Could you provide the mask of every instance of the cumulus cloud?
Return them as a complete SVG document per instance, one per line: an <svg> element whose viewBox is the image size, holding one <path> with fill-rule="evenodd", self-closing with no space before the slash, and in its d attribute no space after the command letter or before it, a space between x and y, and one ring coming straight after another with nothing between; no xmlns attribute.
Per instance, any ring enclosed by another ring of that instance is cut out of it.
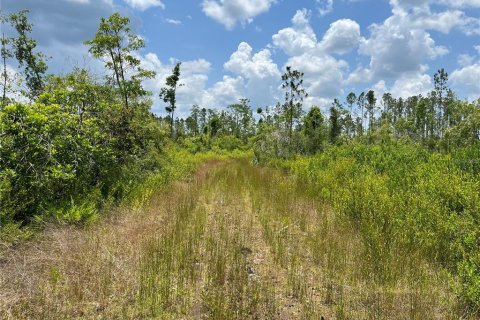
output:
<svg viewBox="0 0 480 320"><path fill-rule="evenodd" d="M453 85L454 89L455 89L461 92L466 92L471 100L478 99L480 98L480 62L467 66L461 68L454 71L450 76L450 80Z"/></svg>
<svg viewBox="0 0 480 320"><path fill-rule="evenodd" d="M340 61L328 55L324 54L305 53L301 55L292 57L287 61L286 65L292 66L292 68L299 70L305 73L304 79L307 91L311 95L331 99L339 96L343 94L342 90L344 82L343 75L344 71L348 66L347 62L340 60Z"/></svg>
<svg viewBox="0 0 480 320"><path fill-rule="evenodd" d="M203 12L209 17L222 24L228 29L233 29L235 25L239 22L243 24L250 23L255 16L268 11L275 0L203 0L202 5Z"/></svg>
<svg viewBox="0 0 480 320"><path fill-rule="evenodd" d="M180 82L183 85L177 88L177 109L176 114L180 117L188 116L192 105L197 104L207 108L222 108L237 102L241 98L247 97L259 105L264 102L271 103L271 94L267 93L271 86L275 87L280 74L275 64L271 61L269 51L265 49L253 54L252 49L247 43L241 43L237 51L233 53L230 59L225 65L226 70L232 72L234 76L226 75L211 86L207 86L211 67L210 62L200 59L182 62ZM154 93L154 106L153 111L158 114L164 114L165 103L158 98L158 92L165 84L166 77L168 77L177 61L173 59L163 64L155 53L147 53L146 55L139 57L144 68L157 72L156 78L144 81L144 86Z"/></svg>
<svg viewBox="0 0 480 320"><path fill-rule="evenodd" d="M124 2L134 9L137 9L141 11L144 11L152 7L159 7L163 9L165 8L165 5L159 0L124 0Z"/></svg>
<svg viewBox="0 0 480 320"><path fill-rule="evenodd" d="M401 77L395 81L390 91L393 97L401 98L407 98L411 96L420 94L425 95L430 92L433 88L432 81L430 76L426 74L416 73L411 74L406 74Z"/></svg>
<svg viewBox="0 0 480 320"><path fill-rule="evenodd" d="M467 16L464 12L457 10L450 10L438 13L427 13L408 16L410 26L414 28L429 30L433 30L448 34L452 29L457 28L468 36L480 34L480 19Z"/></svg>
<svg viewBox="0 0 480 320"><path fill-rule="evenodd" d="M419 28L427 30L435 30L444 33L449 33L452 29L457 28L467 35L471 36L480 34L480 18L467 16L463 11L458 10L458 8L473 6L480 6L480 0L468 1L459 1L445 0L441 1L423 0L390 0L393 14L404 18L405 24L409 24L413 28ZM448 9L442 12L432 12L430 4L444 4Z"/></svg>
<svg viewBox="0 0 480 320"><path fill-rule="evenodd" d="M465 7L480 7L480 0L440 0L439 2L443 4L448 5L454 7L464 8ZM433 0L430 2L434 2Z"/></svg>
<svg viewBox="0 0 480 320"><path fill-rule="evenodd" d="M238 102L238 100L245 97L243 93L244 91L244 79L241 77L237 77L223 76L222 80L217 82L210 88L203 93L202 100L201 104L206 107L215 108L221 108L234 103Z"/></svg>
<svg viewBox="0 0 480 320"><path fill-rule="evenodd" d="M370 57L369 71L374 79L383 78L397 78L406 73L419 72L423 67L425 59L434 59L448 53L448 49L441 46L437 46L429 33L421 29L411 29L410 24L405 21L404 17L397 15L393 15L385 20L383 24L373 24L370 28L371 36L360 43L359 53Z"/></svg>
<svg viewBox="0 0 480 320"><path fill-rule="evenodd" d="M246 42L239 43L239 45L237 50L231 56L229 60L224 65L225 69L242 76L247 79L251 79L255 78L260 79L264 79L273 77L277 79L280 75L277 65L272 61L270 50L264 49L252 55L253 48Z"/></svg>
<svg viewBox="0 0 480 320"><path fill-rule="evenodd" d="M349 52L357 46L361 40L360 31L360 27L358 23L350 19L341 19L331 23L329 28L324 35L322 39L318 42L317 37L310 24L310 11L303 9L297 11L295 15L292 19L292 27L282 29L272 36L273 44L284 51L288 56L300 55L313 49L321 53L333 53L344 54Z"/></svg>
<svg viewBox="0 0 480 320"><path fill-rule="evenodd" d="M350 19L341 19L332 23L319 44L319 48L325 52L332 52L336 53L343 54L347 53L357 46L361 39L360 32L360 27L358 23Z"/></svg>
<svg viewBox="0 0 480 320"><path fill-rule="evenodd" d="M332 54L345 54L356 48L361 40L360 27L357 22L350 19L341 19L333 22L325 33L320 41L317 41L317 37L310 24L310 12L305 9L297 11L292 21L292 27L286 28L281 30L272 37L273 44L284 51L290 57L285 65L288 65L305 73L304 82L307 91L310 95L310 98L306 100L306 105L331 102L333 98L343 95L343 87L345 83L345 76L348 71L348 63L343 60L339 60L332 56Z"/></svg>
<svg viewBox="0 0 480 320"><path fill-rule="evenodd" d="M309 23L310 12L305 9L297 11L295 15L292 19L292 27L282 29L272 36L273 44L289 55L301 54L310 49L314 49L317 43L317 39L315 34Z"/></svg>
<svg viewBox="0 0 480 320"><path fill-rule="evenodd" d="M253 49L248 43L242 42L224 65L225 70L229 71L244 79L244 91L246 96L256 103L261 105L270 103L272 95L275 95L276 86L281 76L281 74L276 63L273 62L270 50L265 49L253 54Z"/></svg>
<svg viewBox="0 0 480 320"><path fill-rule="evenodd" d="M372 81L389 80L397 80L391 89L400 94L407 92L414 92L416 87L421 93L423 88L428 88L428 80L425 74L428 68L426 62L448 54L449 50L443 46L437 45L429 32L430 30L448 34L454 29L458 29L466 35L473 35L480 34L480 19L466 16L466 13L457 9L466 6L474 6L476 1L458 1L444 0L439 2L430 0L390 0L393 14L380 24L373 24L369 27L370 33L370 38L360 40L359 53L370 58L368 66L358 68L349 76L348 83L367 83ZM431 3L448 7L444 12L432 12ZM459 57L459 62L468 65L467 56ZM410 85L406 79L406 75L413 75L414 79Z"/></svg>

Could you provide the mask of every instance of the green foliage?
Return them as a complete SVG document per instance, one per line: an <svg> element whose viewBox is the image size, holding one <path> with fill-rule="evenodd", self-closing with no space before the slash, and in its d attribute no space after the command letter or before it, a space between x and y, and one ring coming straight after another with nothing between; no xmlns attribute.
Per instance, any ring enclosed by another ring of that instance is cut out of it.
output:
<svg viewBox="0 0 480 320"><path fill-rule="evenodd" d="M102 59L106 58L105 67L113 72L111 80L117 87L125 107L129 108L133 99L145 96L147 93L142 86L142 80L155 77L155 73L144 69L140 67L140 60L135 56L135 52L141 49L145 46L143 39L131 32L129 25L130 21L128 17L123 17L118 13L114 13L108 19L102 18L100 24L99 28L94 39L85 41L85 44L90 46L89 52L96 58Z"/></svg>
<svg viewBox="0 0 480 320"><path fill-rule="evenodd" d="M88 189L98 176L102 176L102 169L111 165L113 158L111 150L106 143L106 137L99 129L100 123L93 119L86 120L80 127L78 116L64 111L57 105L32 104L28 106L16 103L8 106L0 112L0 141L1 149L0 164L2 181L0 213L1 219L22 221L31 219L35 214L43 214L47 204L54 202L70 194L81 193Z"/></svg>
<svg viewBox="0 0 480 320"><path fill-rule="evenodd" d="M165 109L170 115L171 125L170 123L171 129L171 135L173 138L174 132L174 112L176 108L176 91L178 83L180 76L180 69L181 63L177 63L172 71L172 75L166 78L166 83L167 87L162 88L160 92L159 97L166 103L169 105Z"/></svg>
<svg viewBox="0 0 480 320"><path fill-rule="evenodd" d="M313 154L319 151L323 150L326 138L326 127L324 122L324 118L319 107L313 106L303 120L304 125L303 130L307 140L307 144L306 148L308 153Z"/></svg>
<svg viewBox="0 0 480 320"><path fill-rule="evenodd" d="M23 94L33 100L39 96L43 90L44 84L44 77L48 67L45 61L45 57L42 53L34 52L36 47L36 41L28 35L32 30L32 24L29 23L27 18L28 10L22 10L22 11L5 16L0 17L1 23L8 23L17 31L17 37L6 38L2 34L2 50L1 54L3 61L3 72L4 82L3 84L4 90L2 98L2 104L4 107L6 98L5 96L7 84L6 60L15 56L20 68L23 68L23 73L28 91L23 92Z"/></svg>
<svg viewBox="0 0 480 320"><path fill-rule="evenodd" d="M292 171L298 178L298 184L307 189L312 195L333 206L337 212L345 216L359 231L365 244L365 256L372 260L379 269L371 270L371 274L378 282L395 281L398 270L393 270L389 267L395 259L395 255L400 252L425 256L433 263L441 266L450 272L461 284L457 292L464 304L470 312L478 312L480 292L479 288L480 220L480 182L477 175L464 169L457 160L448 155L432 153L423 148L407 143L384 142L380 145L353 144L349 146L331 147L317 156L280 163L281 167Z"/></svg>
<svg viewBox="0 0 480 320"><path fill-rule="evenodd" d="M285 121L285 126L288 133L290 138L293 132L294 122L300 118L302 111L302 106L304 98L308 97L308 94L302 86L304 73L297 70L292 69L291 66L286 66L286 72L282 76L282 88L286 89L285 96L285 101L282 106L283 114Z"/></svg>

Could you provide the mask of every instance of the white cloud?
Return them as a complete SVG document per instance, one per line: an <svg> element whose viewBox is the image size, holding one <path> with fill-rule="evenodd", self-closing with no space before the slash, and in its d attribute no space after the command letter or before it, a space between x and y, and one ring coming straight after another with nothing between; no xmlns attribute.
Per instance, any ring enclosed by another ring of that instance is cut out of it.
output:
<svg viewBox="0 0 480 320"><path fill-rule="evenodd" d="M343 69L347 68L348 64L344 61L340 60L340 61L326 54L322 55L310 53L306 53L301 55L290 58L286 64L293 68L305 73L304 78L304 82L307 91L310 95L325 98L333 98L342 95L342 89L344 84L343 73Z"/></svg>
<svg viewBox="0 0 480 320"><path fill-rule="evenodd" d="M245 90L244 79L240 76L235 77L227 76L223 76L223 79L215 83L211 87L207 87L208 77L211 68L211 64L207 61L203 59L188 61L182 62L180 81L181 86L177 88L177 108L176 115L179 117L187 117L193 104L197 104L206 108L214 108L218 109L237 102L241 98L245 97ZM157 75L155 79L145 81L144 85L149 90L154 91L154 105L153 112L160 114L164 114L165 103L158 98L159 89L165 86L166 77L170 75L175 62L173 58L168 65L163 65L155 54L149 52L142 60L142 65L156 71Z"/></svg>
<svg viewBox="0 0 480 320"><path fill-rule="evenodd" d="M333 0L316 0L317 6L318 11L321 16L323 16L333 11Z"/></svg>
<svg viewBox="0 0 480 320"><path fill-rule="evenodd" d="M243 79L242 77L236 77L224 76L222 80L216 83L210 88L203 93L201 105L210 108L221 108L234 103L238 102L239 99L245 97L243 93L244 88Z"/></svg>
<svg viewBox="0 0 480 320"><path fill-rule="evenodd" d="M183 23L179 20L173 19L166 18L168 19L165 19L165 23L166 22L170 24L176 25L180 25Z"/></svg>
<svg viewBox="0 0 480 320"><path fill-rule="evenodd" d="M430 10L429 9L429 1L431 0L390 0L390 4L392 7L392 11L394 14L401 15L406 15L409 10L413 10L417 12L426 11Z"/></svg>
<svg viewBox="0 0 480 320"><path fill-rule="evenodd" d="M448 7L459 8L476 7L480 7L480 0L390 0L393 12L396 13L403 11L405 12L411 10L418 12L419 11L428 11L430 4L442 5Z"/></svg>
<svg viewBox="0 0 480 320"><path fill-rule="evenodd" d="M432 78L426 74L429 68L426 62L447 54L449 50L442 46L437 45L428 30L432 30L448 34L455 28L467 35L473 35L480 32L478 27L479 19L469 17L462 11L449 8L442 12L432 12L430 5L434 3L438 5L439 1L425 0L390 0L393 14L381 24L373 24L369 27L370 33L369 39L360 39L359 53L370 58L368 66L360 66L350 74L346 83L350 84L369 83L375 82L376 91L390 91L395 97L407 97L413 95L428 93L432 88ZM468 87L474 86L475 68L471 67L473 57L466 55L459 55L458 60L459 64L464 67L456 72L456 83L463 83ZM466 1L451 1L445 0L440 2L445 6L458 8L465 5ZM388 90L386 83L392 83L390 90Z"/></svg>
<svg viewBox="0 0 480 320"><path fill-rule="evenodd" d="M358 23L352 20L348 19L341 19L332 23L319 44L319 47L325 52L333 52L341 54L347 53L357 46L360 41L360 27Z"/></svg>
<svg viewBox="0 0 480 320"><path fill-rule="evenodd" d="M83 4L89 4L90 2L90 0L66 0L69 2L73 2Z"/></svg>
<svg viewBox="0 0 480 320"><path fill-rule="evenodd" d="M165 8L165 5L159 0L125 0L123 1L133 8L142 11L144 11L152 7L159 7L163 9Z"/></svg>
<svg viewBox="0 0 480 320"><path fill-rule="evenodd" d="M467 16L463 11L449 9L452 8L458 8L472 6L480 6L480 0L466 1L445 0L441 1L425 0L389 0L392 7L392 12L396 15L403 18L406 24L409 23L412 28L418 28L428 30L435 30L444 33L449 33L453 28L457 28L467 35L480 35L480 19ZM443 12L433 13L429 4L442 4L450 8Z"/></svg>
<svg viewBox="0 0 480 320"><path fill-rule="evenodd" d="M272 36L273 44L281 49L290 56L305 53L308 49L313 49L316 45L317 39L315 34L309 23L310 12L305 9L297 11L295 15L292 19L293 26L281 30L276 34Z"/></svg>
<svg viewBox="0 0 480 320"><path fill-rule="evenodd" d="M469 66L469 65L473 64L474 60L474 57L468 54L460 54L457 59L458 64L463 67Z"/></svg>
<svg viewBox="0 0 480 320"><path fill-rule="evenodd" d="M244 79L244 88L245 95L249 97L253 102L262 105L271 103L271 97L276 94L277 83L281 77L278 67L271 58L271 53L269 49L264 49L252 55L253 48L248 43L242 42L224 65L225 69Z"/></svg>
<svg viewBox="0 0 480 320"><path fill-rule="evenodd" d="M309 22L310 12L305 9L297 11L292 21L292 27L286 28L281 30L272 37L274 45L284 51L290 57L285 64L304 73L304 83L306 90L310 96L306 101L305 106L310 106L311 104L330 103L332 99L343 95L343 87L346 82L345 77L349 67L346 61L336 59L330 54L334 53L343 54L347 53L356 47L361 40L360 27L357 22L349 19L341 19L333 22L322 38L319 42Z"/></svg>
<svg viewBox="0 0 480 320"><path fill-rule="evenodd" d="M369 70L372 74L373 80L381 78L397 78L406 73L416 72L420 72L423 67L423 61L426 59L434 59L440 56L447 54L448 50L444 47L436 45L430 34L421 29L412 29L407 18L397 15L393 15L385 20L382 25L374 24L370 27L371 34L370 38L361 41L359 53L370 57Z"/></svg>
<svg viewBox="0 0 480 320"><path fill-rule="evenodd" d="M194 74L207 74L210 72L211 68L211 63L204 59L197 59L197 60L182 62L181 66L183 74L191 75Z"/></svg>
<svg viewBox="0 0 480 320"><path fill-rule="evenodd" d="M243 77L247 79L258 78L258 79L275 78L280 78L280 72L276 64L272 61L270 52L268 49L264 49L252 55L252 47L246 41L239 44L237 51L232 54L229 61L224 64L225 69Z"/></svg>
<svg viewBox="0 0 480 320"><path fill-rule="evenodd" d="M27 103L29 100L20 93L20 90L25 89L25 85L23 81L23 77L19 70L12 66L7 62L5 66L6 78L6 89L5 87L6 97L7 97L20 102ZM5 75L3 71L0 74L0 80L3 84L5 80ZM3 86L2 88L3 91Z"/></svg>
<svg viewBox="0 0 480 320"><path fill-rule="evenodd" d="M202 5L203 12L209 17L222 24L228 29L232 29L239 22L243 24L250 23L255 16L268 11L275 0L203 0Z"/></svg>
<svg viewBox="0 0 480 320"><path fill-rule="evenodd" d="M467 92L470 99L476 99L480 98L480 62L455 70L450 76L450 80L453 85L453 87L459 91Z"/></svg>
<svg viewBox="0 0 480 320"><path fill-rule="evenodd" d="M433 89L431 77L428 74L414 73L412 74L406 74L401 77L395 81L390 91L393 97L398 97L407 98L411 96L420 94L425 95Z"/></svg>
<svg viewBox="0 0 480 320"><path fill-rule="evenodd" d="M440 0L439 2L443 4L448 5L454 7L480 7L480 0Z"/></svg>
<svg viewBox="0 0 480 320"><path fill-rule="evenodd" d="M435 30L447 34L454 28L457 28L467 35L473 35L480 34L480 19L466 16L464 12L457 10L450 10L438 13L425 13L408 16L409 23L412 28L415 28L429 30Z"/></svg>
<svg viewBox="0 0 480 320"><path fill-rule="evenodd" d="M367 83L373 81L374 74L371 69L359 67L358 67L348 76L347 83L353 85L361 83Z"/></svg>

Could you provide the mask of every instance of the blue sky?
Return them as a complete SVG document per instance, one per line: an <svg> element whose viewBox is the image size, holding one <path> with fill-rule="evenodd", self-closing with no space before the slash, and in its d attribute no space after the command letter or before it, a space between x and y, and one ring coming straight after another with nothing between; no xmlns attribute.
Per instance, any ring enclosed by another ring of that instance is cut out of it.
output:
<svg viewBox="0 0 480 320"><path fill-rule="evenodd" d="M52 57L49 63L51 72L66 73L74 66L86 67L100 75L104 72L101 63L90 58L82 41L93 37L100 19L118 11L131 18L133 29L146 39L147 47L139 54L144 66L157 71L157 78L144 83L147 88L157 94L176 61L182 61L182 87L178 91L179 115L185 115L193 104L214 108L223 108L243 97L250 98L253 107L272 105L283 96L279 86L282 72L287 64L305 73L305 86L310 95L305 104L307 108L314 104L326 108L335 97L343 100L350 91L360 92L373 88L379 97L387 91L398 97L429 92L433 86L433 75L438 68L444 67L450 75L450 85L461 98L476 99L480 97L480 0L215 0L2 0L2 9L8 12L28 7L40 49ZM165 107L156 97L153 110L161 114Z"/></svg>

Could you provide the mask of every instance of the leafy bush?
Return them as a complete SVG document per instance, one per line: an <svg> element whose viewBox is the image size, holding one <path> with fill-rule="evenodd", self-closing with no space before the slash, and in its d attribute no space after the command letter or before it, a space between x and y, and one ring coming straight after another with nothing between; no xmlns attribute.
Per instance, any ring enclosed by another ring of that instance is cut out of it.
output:
<svg viewBox="0 0 480 320"><path fill-rule="evenodd" d="M100 123L95 119L88 119L79 124L79 116L63 111L59 105L51 105L33 104L29 106L21 104L13 104L0 111L0 153L0 175L1 179L0 200L0 221L29 221L36 214L44 214L49 205L74 194L84 193L95 184L100 176L104 175L104 170L113 164L114 158L106 136L99 128Z"/></svg>

